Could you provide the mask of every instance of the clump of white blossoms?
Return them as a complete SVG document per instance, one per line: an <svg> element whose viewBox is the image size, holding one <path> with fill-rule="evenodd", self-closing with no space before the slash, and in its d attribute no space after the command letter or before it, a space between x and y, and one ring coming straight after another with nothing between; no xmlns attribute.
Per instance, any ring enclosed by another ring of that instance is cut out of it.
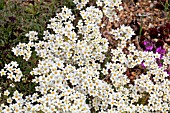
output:
<svg viewBox="0 0 170 113"><path fill-rule="evenodd" d="M20 69L21 68L17 68L18 66L17 62L13 61L12 62L7 65L7 63L4 68L4 70L3 68L0 72L0 76L7 76L7 78L13 81L18 82L20 81L23 75Z"/></svg>
<svg viewBox="0 0 170 113"><path fill-rule="evenodd" d="M166 62L161 69L157 64L155 58L159 58L159 55L151 52L146 52L138 51L132 42L128 47L129 53L128 55L123 52L123 48L128 45L125 44L134 34L133 30L128 26L122 26L115 30L109 31L109 34L113 35L116 40L121 40L116 49L111 49L111 60L102 66L103 63L106 58L106 54L109 50L108 48L109 43L107 39L102 37L99 26L104 15L111 21L115 20L113 18L117 19L117 14L113 11L116 7L118 10L122 10L121 1L105 0L97 0L96 5L102 7L102 10L95 6L85 7L89 0L74 0L75 3L80 11L81 19L79 19L76 26L73 24L76 17L67 7L63 7L61 13L57 13L55 17L50 19L50 23L47 28L54 30L52 32L44 30L44 40L38 42L37 32L31 31L26 35L30 40L28 44L24 43L20 43L14 48L12 50L16 56L22 56L27 61L31 56L31 48L35 48L37 55L42 58L39 62L37 67L29 73L36 78L32 81L39 85L35 87L36 92L23 98L23 94L16 90L7 100L8 105L1 104L0 108L0 112L5 113L22 113L36 113L40 112L49 113L89 113L93 112L106 113L119 113L126 112L134 113L138 112L142 113L151 112L168 112L170 103L170 81L165 78L169 75L163 71L167 64ZM12 61L12 62L4 67L0 72L0 76L5 76L9 79L19 82L23 76L21 71L17 68L18 64ZM132 68L142 62L143 60L148 72L145 74L141 74L138 78L134 80L134 85L130 84L130 80L125 73L128 68ZM138 104L139 100L145 96L149 98L147 104ZM110 82L106 82L101 76L110 77ZM11 93L6 90L3 95L7 96ZM169 56L165 54L164 59L168 60ZM152 74L154 81L154 82L150 79ZM15 100L15 104L11 102Z"/></svg>

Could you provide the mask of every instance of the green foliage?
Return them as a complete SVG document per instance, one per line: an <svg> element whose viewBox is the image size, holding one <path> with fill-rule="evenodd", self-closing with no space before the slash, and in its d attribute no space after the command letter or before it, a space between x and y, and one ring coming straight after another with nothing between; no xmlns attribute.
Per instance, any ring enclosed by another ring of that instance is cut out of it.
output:
<svg viewBox="0 0 170 113"><path fill-rule="evenodd" d="M170 3L170 1L169 0L163 3L161 0L161 2L162 6L163 4L164 10L165 12L169 11Z"/></svg>
<svg viewBox="0 0 170 113"><path fill-rule="evenodd" d="M23 73L24 77L21 81L22 82L15 82L8 79L4 77L0 77L0 86L4 88L0 90L1 93L6 90L8 90L12 93L16 90L18 90L25 95L28 95L35 91L34 87L38 84L36 84L31 82L31 81L34 77L30 75L30 71L34 68L35 68L40 58L36 56L36 52L34 50L31 57L27 63L21 56L17 57L11 51L12 47L15 47L19 42L24 43L28 43L28 38L24 35L30 31L36 31L40 34L38 36L40 41L41 40L42 40L43 35L43 31L44 31L47 25L50 18L54 16L55 16L56 12L60 11L61 7L65 5L69 7L74 7L72 1L70 0L53 0L50 2L44 2L47 0L34 1L32 2L20 0L0 0L0 70L7 64L11 62L12 61L16 61L19 65L19 67ZM5 102L6 98L3 94L0 100L0 104ZM14 87L8 86L12 83L16 86Z"/></svg>
<svg viewBox="0 0 170 113"><path fill-rule="evenodd" d="M3 0L0 1L0 68L4 67L4 66L5 63L9 63L10 61L15 60L11 55L11 48L18 44L20 42L28 42L28 38L24 35L30 31L35 31L39 32L39 37L41 41L43 32L44 31L48 21L52 16L55 16L55 14L63 5L67 5L71 8L73 3L69 0L60 1L58 0L53 0L50 2L45 2L46 0L37 1L31 2L24 2L20 0L15 1L11 0L6 1L6 2Z"/></svg>
<svg viewBox="0 0 170 113"><path fill-rule="evenodd" d="M0 3L0 9L1 11L4 7L4 3L5 4L4 0L1 0Z"/></svg>

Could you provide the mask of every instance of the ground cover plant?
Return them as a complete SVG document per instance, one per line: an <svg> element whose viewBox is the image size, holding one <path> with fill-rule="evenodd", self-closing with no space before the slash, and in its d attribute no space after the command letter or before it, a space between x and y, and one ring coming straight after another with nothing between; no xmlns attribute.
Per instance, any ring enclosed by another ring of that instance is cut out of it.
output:
<svg viewBox="0 0 170 113"><path fill-rule="evenodd" d="M6 13L2 13L4 18L1 21L1 34L0 45L1 49L0 76L0 112L5 113L77 113L141 113L159 112L168 113L170 106L170 51L169 47L170 41L170 24L168 21L169 2L165 1L156 2L152 1L144 3L150 5L152 10L160 8L167 17L160 25L156 25L149 22L147 27L147 20L151 13L140 12L140 14L131 13L128 20L123 16L128 16L128 4L119 0L74 0L72 1L68 0L57 2L50 0L44 1L40 0L34 1L30 0L28 1L15 1L1 2L5 5L0 5L0 10L9 12L17 8L19 16L11 15ZM138 8L140 2L132 1L128 3L134 8ZM27 19L22 21L24 15ZM49 16L49 22L45 23ZM23 13L21 8L25 8ZM145 18L146 21L140 21ZM50 5L52 9L49 9Z"/></svg>

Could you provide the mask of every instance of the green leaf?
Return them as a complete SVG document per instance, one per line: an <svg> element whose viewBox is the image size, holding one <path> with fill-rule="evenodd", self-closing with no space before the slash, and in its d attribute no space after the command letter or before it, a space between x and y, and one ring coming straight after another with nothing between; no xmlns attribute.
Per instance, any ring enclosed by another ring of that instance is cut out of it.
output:
<svg viewBox="0 0 170 113"><path fill-rule="evenodd" d="M13 56L11 54L7 54L7 57L10 59L12 59Z"/></svg>
<svg viewBox="0 0 170 113"><path fill-rule="evenodd" d="M25 10L27 13L34 14L34 10L32 8L26 7Z"/></svg>
<svg viewBox="0 0 170 113"><path fill-rule="evenodd" d="M35 17L40 17L38 16L42 13L38 12L35 14Z"/></svg>
<svg viewBox="0 0 170 113"><path fill-rule="evenodd" d="M5 43L3 39L0 39L0 46L5 46Z"/></svg>
<svg viewBox="0 0 170 113"><path fill-rule="evenodd" d="M4 0L0 0L0 9L1 11L4 7L4 3L5 4Z"/></svg>

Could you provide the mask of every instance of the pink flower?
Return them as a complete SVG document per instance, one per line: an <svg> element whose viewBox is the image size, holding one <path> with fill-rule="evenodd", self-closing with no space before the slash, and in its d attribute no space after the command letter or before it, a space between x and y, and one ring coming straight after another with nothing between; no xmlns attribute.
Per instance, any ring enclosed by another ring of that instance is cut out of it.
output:
<svg viewBox="0 0 170 113"><path fill-rule="evenodd" d="M145 68L147 67L145 66L144 65L144 61L142 61L141 64L142 67Z"/></svg>
<svg viewBox="0 0 170 113"><path fill-rule="evenodd" d="M150 41L145 40L144 43L146 49L144 50L147 51L151 51L153 48L153 43Z"/></svg>
<svg viewBox="0 0 170 113"><path fill-rule="evenodd" d="M162 58L166 51L165 52L165 48L164 50L161 46L157 48L156 51L157 52L160 54L161 54L160 56L160 60Z"/></svg>

